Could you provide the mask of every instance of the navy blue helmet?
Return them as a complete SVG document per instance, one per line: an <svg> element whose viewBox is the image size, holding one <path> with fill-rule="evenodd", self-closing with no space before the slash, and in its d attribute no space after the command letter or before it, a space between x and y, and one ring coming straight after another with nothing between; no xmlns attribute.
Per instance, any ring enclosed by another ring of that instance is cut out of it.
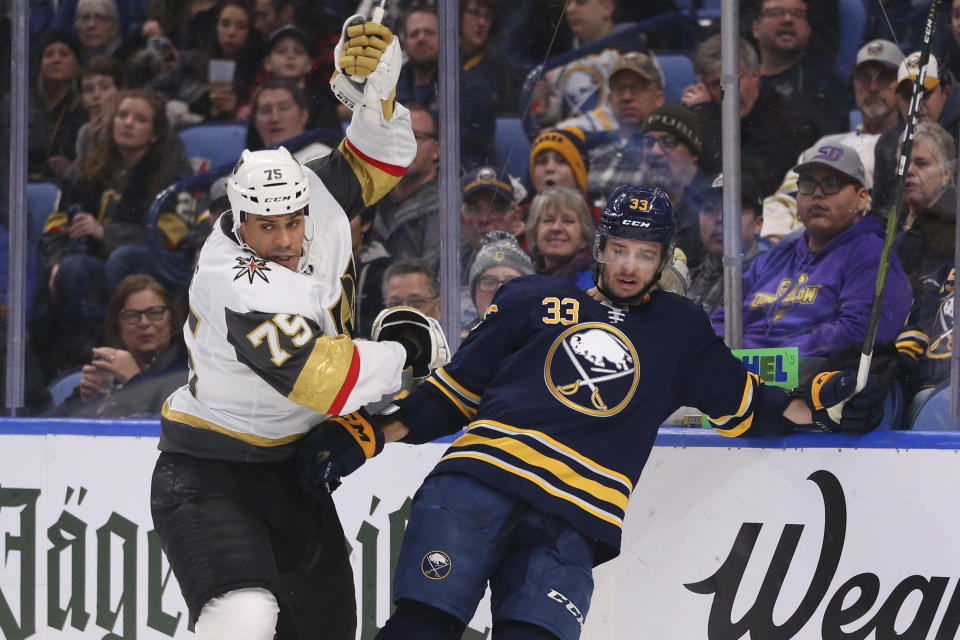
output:
<svg viewBox="0 0 960 640"><path fill-rule="evenodd" d="M614 190L600 216L594 244L594 258L599 260L603 247L608 236L637 240L657 242L664 246L664 258L671 256L676 225L672 213L672 206L668 197L662 189L656 187L621 185Z"/></svg>
<svg viewBox="0 0 960 640"><path fill-rule="evenodd" d="M634 186L623 184L615 189L601 213L595 237L594 248L594 281L604 294L611 297L602 285L600 276L603 250L607 237L656 242L662 245L662 259L660 267L654 279L642 294L659 279L660 274L673 258L676 226L672 211L672 205L666 193L658 187L642 186Z"/></svg>

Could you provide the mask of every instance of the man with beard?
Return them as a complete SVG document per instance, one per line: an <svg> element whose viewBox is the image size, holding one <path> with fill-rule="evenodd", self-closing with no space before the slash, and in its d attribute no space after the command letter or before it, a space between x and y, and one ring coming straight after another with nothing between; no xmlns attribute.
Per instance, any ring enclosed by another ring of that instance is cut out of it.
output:
<svg viewBox="0 0 960 640"><path fill-rule="evenodd" d="M850 106L846 85L831 66L809 55L808 47L811 31L807 16L809 7L807 0L762 0L752 24L752 34L756 40L761 58L759 104L778 111L784 124L783 136L801 149L807 148L823 135L844 131L848 126L848 114Z"/></svg>
<svg viewBox="0 0 960 640"><path fill-rule="evenodd" d="M874 40L863 46L858 53L852 75L855 102L862 113L862 122L853 131L825 136L816 142L812 148L839 143L857 150L866 171L865 187L869 190L873 188L875 149L882 133L895 126L898 119L896 91L896 70L905 57L894 43L886 40ZM764 219L763 236L777 242L782 236L803 227L797 215L797 173L791 169L787 172L779 189L765 200L763 213Z"/></svg>
<svg viewBox="0 0 960 640"><path fill-rule="evenodd" d="M696 268L704 257L705 251L700 235L697 211L692 202L692 196L708 186L697 164L701 151L701 136L699 119L691 110L676 104L669 104L653 110L643 121L641 144L643 152L639 174L641 178L638 182L661 188L669 196L676 222L676 246L682 250L686 257L688 267L692 270Z"/></svg>

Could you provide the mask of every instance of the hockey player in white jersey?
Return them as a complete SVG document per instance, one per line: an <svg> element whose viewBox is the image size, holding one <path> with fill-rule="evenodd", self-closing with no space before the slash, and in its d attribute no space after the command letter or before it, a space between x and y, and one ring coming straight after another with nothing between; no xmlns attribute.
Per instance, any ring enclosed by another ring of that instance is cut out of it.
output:
<svg viewBox="0 0 960 640"><path fill-rule="evenodd" d="M407 108L395 103L394 90L401 63L400 46L388 28L355 17L348 20L335 53L339 71L332 84L336 94L355 111L340 148L301 167L285 149L243 153L226 183L231 210L222 215L201 252L189 293L190 309L184 333L190 356L189 382L170 396L162 411L161 453L154 472L151 500L154 523L201 639L354 638L356 621L353 580L341 527L329 494L313 495L299 486L292 459L299 440L327 417L349 413L398 390L405 366L421 372L446 361L446 344L438 324L415 318L409 333L394 332L394 341L354 342L351 338L355 284L349 218L376 202L398 182L417 151ZM350 432L358 443L371 442L361 426Z"/></svg>

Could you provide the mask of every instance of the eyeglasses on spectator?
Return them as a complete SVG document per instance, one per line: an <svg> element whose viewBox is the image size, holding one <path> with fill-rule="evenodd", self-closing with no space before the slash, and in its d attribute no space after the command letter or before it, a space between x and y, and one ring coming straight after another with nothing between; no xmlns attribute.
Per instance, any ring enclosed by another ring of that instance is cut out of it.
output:
<svg viewBox="0 0 960 640"><path fill-rule="evenodd" d="M808 176L800 176L797 182L798 192L803 195L812 195L818 186L825 195L833 195L839 192L848 185L854 182L837 175L830 175L819 182Z"/></svg>
<svg viewBox="0 0 960 640"><path fill-rule="evenodd" d="M477 289L484 292L491 292L495 291L503 284L519 276L509 276L502 278L497 278L493 276L481 276L476 280Z"/></svg>
<svg viewBox="0 0 960 640"><path fill-rule="evenodd" d="M118 315L120 322L126 325L134 325L140 322L141 317L145 315L148 320L152 322L157 322L161 321L165 318L168 308L166 305L157 305L143 310L131 309L124 309L120 311Z"/></svg>

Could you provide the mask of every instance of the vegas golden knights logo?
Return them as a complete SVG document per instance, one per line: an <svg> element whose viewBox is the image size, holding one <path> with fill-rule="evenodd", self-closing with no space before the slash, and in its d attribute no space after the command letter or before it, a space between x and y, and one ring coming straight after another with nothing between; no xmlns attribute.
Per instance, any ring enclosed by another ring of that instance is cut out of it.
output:
<svg viewBox="0 0 960 640"><path fill-rule="evenodd" d="M598 416L611 416L622 410L632 397L639 380L636 350L626 335L617 329L606 324L594 322L574 325L558 336L551 347L545 363L544 379L552 395L563 404L580 412Z"/></svg>

